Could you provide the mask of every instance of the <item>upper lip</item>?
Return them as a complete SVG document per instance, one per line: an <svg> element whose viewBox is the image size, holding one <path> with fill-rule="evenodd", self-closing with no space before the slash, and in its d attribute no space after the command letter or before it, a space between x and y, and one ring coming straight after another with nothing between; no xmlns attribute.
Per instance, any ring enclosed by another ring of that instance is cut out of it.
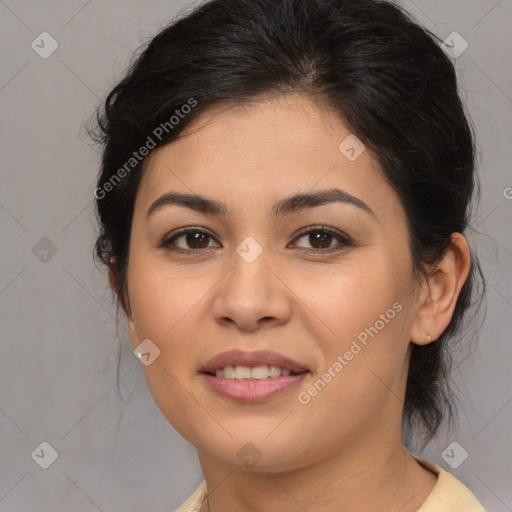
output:
<svg viewBox="0 0 512 512"><path fill-rule="evenodd" d="M216 355L210 359L201 367L200 372L213 373L218 369L224 368L228 366L246 366L251 367L263 365L272 366L288 369L294 373L301 373L308 370L308 369L290 358L272 351L258 351L246 352L239 350L230 350Z"/></svg>

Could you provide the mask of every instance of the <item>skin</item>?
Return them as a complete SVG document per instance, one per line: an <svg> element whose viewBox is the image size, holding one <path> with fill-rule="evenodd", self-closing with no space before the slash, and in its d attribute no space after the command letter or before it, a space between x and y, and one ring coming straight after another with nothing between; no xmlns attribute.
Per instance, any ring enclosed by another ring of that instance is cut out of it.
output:
<svg viewBox="0 0 512 512"><path fill-rule="evenodd" d="M420 465L404 447L401 435L401 415L412 342L423 345L439 337L450 321L458 295L470 269L470 250L462 234L454 234L445 256L426 281L413 275L405 213L397 195L385 180L374 157L367 149L352 163L337 148L351 132L341 119L321 104L297 93L239 106L223 105L207 111L185 130L186 137L152 152L146 161L144 174L136 199L131 235L127 280L129 305L127 312L131 343L135 349L147 337L160 348L160 356L144 370L149 389L162 414L183 437L196 447L209 494L201 510L265 512L302 511L416 512L435 486L437 477ZM261 403L241 404L214 394L199 375L199 367L215 354L235 348L243 350L273 350L290 357L309 368L311 372L298 387ZM270 210L275 201L300 193L337 187L364 201L374 211L374 216L350 204L334 203L311 208L276 220ZM306 406L297 400L298 392L305 391L349 348L357 335L375 323L397 301L403 308ZM205 215L181 206L167 206L146 217L150 204L170 191L200 194L227 204L228 216ZM183 236L174 242L174 248L190 248L190 254L160 247L163 240L182 227L197 227L212 233L201 245ZM344 246L333 236L323 244L297 233L309 225L321 231L321 226L335 228L354 240L354 246ZM254 262L248 263L234 250L248 236L252 236L264 250ZM262 458L251 468L243 464L236 454L248 441L255 445ZM342 248L338 252L322 253L325 246Z"/></svg>

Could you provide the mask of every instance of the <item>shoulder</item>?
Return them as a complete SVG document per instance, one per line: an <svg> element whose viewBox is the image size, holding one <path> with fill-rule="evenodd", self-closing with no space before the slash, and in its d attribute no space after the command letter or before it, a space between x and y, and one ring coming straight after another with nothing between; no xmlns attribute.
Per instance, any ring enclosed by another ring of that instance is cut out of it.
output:
<svg viewBox="0 0 512 512"><path fill-rule="evenodd" d="M203 499L206 492L206 483L204 479L193 493L175 512L199 512L201 505Z"/></svg>
<svg viewBox="0 0 512 512"><path fill-rule="evenodd" d="M486 512L485 510L472 493L466 486L450 473L446 471L439 466L418 456L414 456L419 463L434 473L438 475L437 483L431 493L418 512Z"/></svg>

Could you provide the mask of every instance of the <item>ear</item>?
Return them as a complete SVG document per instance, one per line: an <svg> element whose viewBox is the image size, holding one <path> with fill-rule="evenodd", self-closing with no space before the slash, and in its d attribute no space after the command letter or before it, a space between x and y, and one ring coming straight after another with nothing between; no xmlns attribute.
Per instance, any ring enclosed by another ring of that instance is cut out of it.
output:
<svg viewBox="0 0 512 512"><path fill-rule="evenodd" d="M451 242L440 262L431 270L424 288L424 293L419 294L417 313L411 331L410 338L412 342L421 345L425 345L437 339L450 323L460 291L469 273L471 265L471 255L469 246L465 237L459 233L452 233Z"/></svg>

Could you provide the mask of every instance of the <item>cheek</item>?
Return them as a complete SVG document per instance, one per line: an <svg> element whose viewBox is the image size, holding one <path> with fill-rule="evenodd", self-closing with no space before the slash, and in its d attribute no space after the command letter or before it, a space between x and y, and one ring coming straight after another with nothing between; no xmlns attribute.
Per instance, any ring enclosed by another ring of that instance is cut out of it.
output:
<svg viewBox="0 0 512 512"><path fill-rule="evenodd" d="M128 275L129 294L133 320L135 324L139 335L152 339L159 340L172 339L181 324L195 310L210 287L204 278L200 279L194 276L188 271L163 265L160 261L150 257L135 256L130 263Z"/></svg>
<svg viewBox="0 0 512 512"><path fill-rule="evenodd" d="M336 442L342 431L344 439L349 440L368 425L388 421L391 416L399 418L401 414L401 387L405 374L404 364L408 346L406 332L408 320L405 306L387 293L377 297L374 293L367 296L361 293L357 300L334 301L323 309L325 321L335 333L316 340L321 346L322 364L317 373L300 391L299 401L311 430L322 429L325 443ZM326 429L325 424L336 425L331 429Z"/></svg>
<svg viewBox="0 0 512 512"><path fill-rule="evenodd" d="M173 265L163 262L161 258L141 250L133 253L128 270L128 282L133 324L139 342L146 338L151 340L160 350L160 355L150 366L143 366L148 387L155 402L164 416L182 436L192 442L191 436L194 430L189 427L197 417L199 425L204 424L204 412L195 400L191 398L193 381L197 376L197 365L202 355L200 347L205 347L209 342L207 338L213 324L210 294L221 276L215 270L198 272L197 268Z"/></svg>
<svg viewBox="0 0 512 512"><path fill-rule="evenodd" d="M398 272L395 266L387 265L384 260L380 261L367 259L364 263L362 257L360 262L350 261L344 262L344 265L322 273L317 273L309 279L303 278L305 274L294 276L291 287L307 307L297 306L309 315L308 316L314 324L318 333L325 333L323 341L333 348L343 348L343 343L355 337L378 322L377 326L382 331L390 331L389 325L401 323L397 310L406 307L402 303L407 289L406 272Z"/></svg>
<svg viewBox="0 0 512 512"><path fill-rule="evenodd" d="M316 377L321 380L317 387L321 392L312 391L319 413L325 407L335 404L343 411L351 410L354 418L364 413L358 404L373 404L376 408L401 374L408 346L408 331L411 322L407 292L410 286L406 271L398 272L395 266L375 263L358 269L353 265L345 272L341 271L324 278L317 276L313 283L302 282L301 294L309 312L304 323L309 323L309 330L319 347L322 361Z"/></svg>

